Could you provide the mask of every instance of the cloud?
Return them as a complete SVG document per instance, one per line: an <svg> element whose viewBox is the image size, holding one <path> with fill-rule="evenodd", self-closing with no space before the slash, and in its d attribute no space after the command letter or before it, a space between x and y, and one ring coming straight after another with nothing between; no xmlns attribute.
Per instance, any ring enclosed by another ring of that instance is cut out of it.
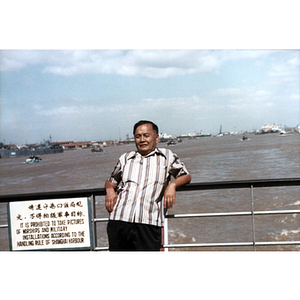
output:
<svg viewBox="0 0 300 300"><path fill-rule="evenodd" d="M291 66L299 68L300 66L300 61L299 56L297 56L287 61L288 65L292 65Z"/></svg>
<svg viewBox="0 0 300 300"><path fill-rule="evenodd" d="M28 66L39 65L43 73L48 73L63 76L70 76L80 74L116 74L126 76L138 76L150 78L164 78L173 76L212 72L217 72L221 66L229 61L246 60L253 60L258 65L259 59L274 55L279 52L274 51L258 50L214 50L210 51L206 50L131 50L127 51L123 50L2 50L0 53L1 62L0 67L0 71L6 71L22 69ZM289 59L285 63L279 64L274 64L272 69L269 74L273 78L286 75L291 80L299 66L299 58L297 52L293 58L289 55Z"/></svg>
<svg viewBox="0 0 300 300"><path fill-rule="evenodd" d="M297 88L299 87L300 63L299 57L299 53L295 54L294 58L289 59L279 63L274 63L271 68L271 69L268 74L269 76L269 83L275 85L277 85L286 84L295 86Z"/></svg>
<svg viewBox="0 0 300 300"><path fill-rule="evenodd" d="M233 96L240 95L242 91L241 90L240 88L220 88L222 89L218 89L214 92L212 93L216 96Z"/></svg>
<svg viewBox="0 0 300 300"><path fill-rule="evenodd" d="M217 51L195 50L134 50L130 51L114 50L75 50L77 51L65 50L54 51L48 50L38 50L34 51L28 50L15 50L11 51L5 50L0 52L1 56L1 70L6 71L20 69L32 65L40 65L43 73L49 73L64 76L69 76L79 74L116 74L128 76L138 75L143 77L154 78L164 78L179 75L193 74L207 72L215 72L225 61L241 59L246 57L252 59L262 55L267 55L267 52L251 51Z"/></svg>
<svg viewBox="0 0 300 300"><path fill-rule="evenodd" d="M223 51L219 51L217 52L219 57L222 61L233 61L245 59L249 59L253 60L255 59L264 58L276 52L275 50L235 50L237 51L229 50L225 50Z"/></svg>
<svg viewBox="0 0 300 300"><path fill-rule="evenodd" d="M64 106L47 110L41 108L41 106L35 106L35 109L37 109L37 114L42 116L46 116L65 115L69 115L80 114L80 110L78 107L74 106L70 106L68 107Z"/></svg>
<svg viewBox="0 0 300 300"><path fill-rule="evenodd" d="M272 97L272 93L267 90L256 90L250 87L245 87L243 88L231 88L219 89L215 92L212 93L214 97L218 97L220 99L226 99L225 103L225 107L229 108L230 110L242 112L242 111L247 112L253 112L263 107L276 107L276 101Z"/></svg>
<svg viewBox="0 0 300 300"><path fill-rule="evenodd" d="M45 108L41 105L34 105L33 107L37 115L51 117L68 117L70 116L75 118L79 116L80 117L84 116L86 117L95 116L99 114L106 113L111 113L121 111L126 108L121 105L107 104L105 105L101 104L97 105L96 103L91 105L80 105L76 106L74 105L66 106L66 105L58 107L50 108L49 109ZM136 107L136 104L128 104L126 107L130 107L132 106Z"/></svg>
<svg viewBox="0 0 300 300"><path fill-rule="evenodd" d="M263 90L259 90L255 92L255 95L259 97L264 97L271 96L271 93L268 91Z"/></svg>
<svg viewBox="0 0 300 300"><path fill-rule="evenodd" d="M295 100L300 100L300 95L298 94L292 94L290 97L290 99Z"/></svg>
<svg viewBox="0 0 300 300"><path fill-rule="evenodd" d="M41 105L34 105L33 108L36 115L46 117L51 119L56 117L60 118L69 119L84 118L88 120L91 118L102 118L108 116L114 117L115 116L123 116L125 110L128 115L136 114L139 115L147 106L149 114L160 115L165 115L165 113L176 116L180 116L185 112L189 112L193 107L193 110L203 110L213 106L214 105L196 96L191 97L161 98L146 98L139 101L130 101L116 104L112 103L98 103L66 106L66 105L50 108L46 108Z"/></svg>
<svg viewBox="0 0 300 300"><path fill-rule="evenodd" d="M31 65L41 64L49 60L49 51L40 51L24 50L26 51L20 50L3 50L1 51L0 52L0 71L8 71L21 69Z"/></svg>
<svg viewBox="0 0 300 300"><path fill-rule="evenodd" d="M209 72L215 69L220 65L217 57L206 51L148 51L136 50L134 51L83 51L64 54L69 56L67 60L60 60L51 65L45 67L43 72L66 76L85 73L95 73L116 74L129 76L138 75L150 78L163 78L178 75L191 74L203 72Z"/></svg>

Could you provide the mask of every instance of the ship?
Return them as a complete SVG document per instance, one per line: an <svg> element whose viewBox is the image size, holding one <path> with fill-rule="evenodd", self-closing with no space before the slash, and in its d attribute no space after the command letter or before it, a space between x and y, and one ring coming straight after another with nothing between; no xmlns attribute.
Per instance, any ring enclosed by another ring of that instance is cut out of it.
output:
<svg viewBox="0 0 300 300"><path fill-rule="evenodd" d="M280 132L280 128L276 125L274 124L270 125L266 124L265 125L261 127L261 133L265 134L268 133L273 133Z"/></svg>
<svg viewBox="0 0 300 300"><path fill-rule="evenodd" d="M161 133L160 135L159 133L159 142L162 143L168 142L169 140L173 138L172 135L169 135L165 133Z"/></svg>
<svg viewBox="0 0 300 300"><path fill-rule="evenodd" d="M48 141L45 142L47 143L33 147L28 147L9 149L0 149L0 158L14 157L23 156L31 156L47 154L62 153L64 150L61 144L55 143L51 143Z"/></svg>

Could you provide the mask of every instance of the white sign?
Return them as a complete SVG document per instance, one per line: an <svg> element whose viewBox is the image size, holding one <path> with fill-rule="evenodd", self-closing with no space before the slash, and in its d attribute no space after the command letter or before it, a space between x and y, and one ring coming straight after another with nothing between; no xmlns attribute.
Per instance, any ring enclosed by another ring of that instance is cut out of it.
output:
<svg viewBox="0 0 300 300"><path fill-rule="evenodd" d="M9 208L10 234L11 250L54 250L79 248L82 249L91 249L91 225L89 211L89 198L68 198L66 199L54 199L11 202L9 202Z"/></svg>

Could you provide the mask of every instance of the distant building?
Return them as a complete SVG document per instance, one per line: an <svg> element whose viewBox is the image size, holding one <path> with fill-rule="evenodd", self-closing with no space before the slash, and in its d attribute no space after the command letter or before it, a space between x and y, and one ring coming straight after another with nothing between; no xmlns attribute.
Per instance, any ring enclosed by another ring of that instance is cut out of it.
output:
<svg viewBox="0 0 300 300"><path fill-rule="evenodd" d="M62 142L58 142L56 143L63 145L72 144L75 142L73 141L63 141Z"/></svg>
<svg viewBox="0 0 300 300"><path fill-rule="evenodd" d="M87 148L92 146L92 142L88 141L89 142L77 142L69 143L69 142L65 144L66 143L60 143L66 151L67 150L71 150L82 149Z"/></svg>

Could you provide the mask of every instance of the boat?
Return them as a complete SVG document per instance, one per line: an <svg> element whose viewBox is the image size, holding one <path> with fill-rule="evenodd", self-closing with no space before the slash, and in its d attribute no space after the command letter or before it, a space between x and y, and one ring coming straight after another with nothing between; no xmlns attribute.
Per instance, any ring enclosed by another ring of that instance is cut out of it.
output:
<svg viewBox="0 0 300 300"><path fill-rule="evenodd" d="M28 163L39 162L43 160L39 157L35 156L31 156L24 162Z"/></svg>
<svg viewBox="0 0 300 300"><path fill-rule="evenodd" d="M280 136L286 136L286 134L287 134L285 130L282 129L280 132Z"/></svg>
<svg viewBox="0 0 300 300"><path fill-rule="evenodd" d="M174 140L169 140L167 143L168 147L170 145L175 145L178 143Z"/></svg>
<svg viewBox="0 0 300 300"><path fill-rule="evenodd" d="M91 152L103 152L103 149L100 147L93 147L91 150Z"/></svg>

